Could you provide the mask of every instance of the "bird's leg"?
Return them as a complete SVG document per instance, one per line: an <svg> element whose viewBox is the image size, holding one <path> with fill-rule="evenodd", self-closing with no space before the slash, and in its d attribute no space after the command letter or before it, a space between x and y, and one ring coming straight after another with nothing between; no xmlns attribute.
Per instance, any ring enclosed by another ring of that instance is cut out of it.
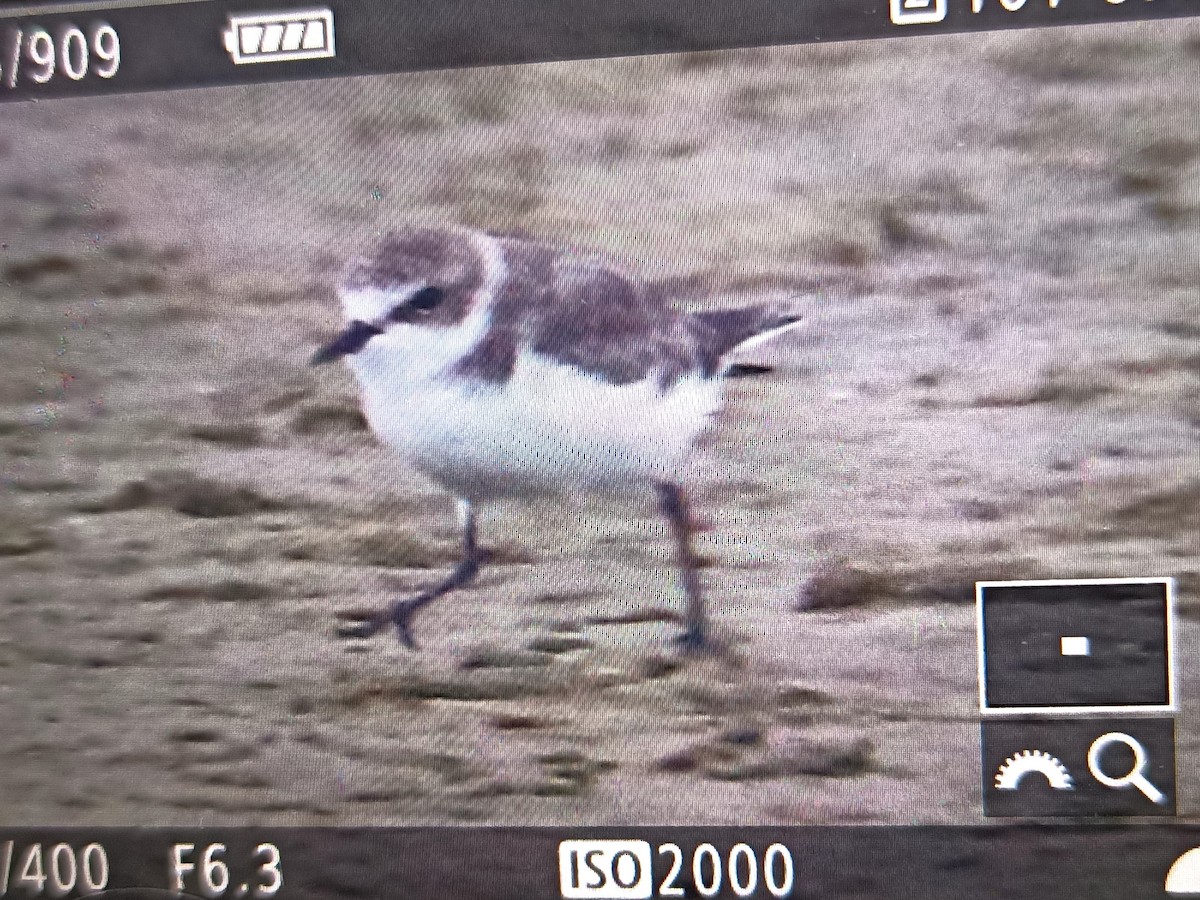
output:
<svg viewBox="0 0 1200 900"><path fill-rule="evenodd" d="M447 578L413 597L398 600L387 610L367 619L339 628L338 635L342 637L362 638L371 637L391 624L396 628L397 636L406 646L415 649L416 645L412 631L413 620L418 612L433 601L451 591L469 584L476 576L487 560L487 552L478 546L475 512L468 501L460 501L460 510L463 527L463 557Z"/></svg>
<svg viewBox="0 0 1200 900"><path fill-rule="evenodd" d="M657 485L659 507L668 520L676 545L677 563L679 567L681 583L687 603L684 633L676 639L685 652L702 650L707 644L707 629L704 604L700 583L697 559L692 546L693 525L686 498L680 486L669 482L662 482Z"/></svg>

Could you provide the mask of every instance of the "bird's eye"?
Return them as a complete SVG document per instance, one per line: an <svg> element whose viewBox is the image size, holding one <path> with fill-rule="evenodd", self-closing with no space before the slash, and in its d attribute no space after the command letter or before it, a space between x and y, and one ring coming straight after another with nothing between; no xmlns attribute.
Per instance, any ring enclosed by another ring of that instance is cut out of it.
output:
<svg viewBox="0 0 1200 900"><path fill-rule="evenodd" d="M407 305L411 308L420 311L429 311L435 308L441 303L444 298L444 292L438 287L430 286L422 289L415 293L409 300Z"/></svg>

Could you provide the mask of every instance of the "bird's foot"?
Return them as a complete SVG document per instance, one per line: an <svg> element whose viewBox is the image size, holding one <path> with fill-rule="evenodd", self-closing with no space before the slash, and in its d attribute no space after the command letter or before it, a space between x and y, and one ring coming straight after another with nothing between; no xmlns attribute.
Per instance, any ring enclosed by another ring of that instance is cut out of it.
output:
<svg viewBox="0 0 1200 900"><path fill-rule="evenodd" d="M391 622L395 627L398 640L410 649L418 649L412 630L413 621L418 610L424 605L422 597L397 601L392 607L390 615Z"/></svg>
<svg viewBox="0 0 1200 900"><path fill-rule="evenodd" d="M684 655L699 655L711 649L711 645L706 628L701 623L691 623L686 626L684 632L674 638L672 642L677 646Z"/></svg>
<svg viewBox="0 0 1200 900"><path fill-rule="evenodd" d="M417 649L412 627L416 613L424 604L424 596L396 601L390 608L382 612L365 616L341 626L336 631L338 637L350 639L364 639L373 637L391 625L395 627L398 640L410 649Z"/></svg>

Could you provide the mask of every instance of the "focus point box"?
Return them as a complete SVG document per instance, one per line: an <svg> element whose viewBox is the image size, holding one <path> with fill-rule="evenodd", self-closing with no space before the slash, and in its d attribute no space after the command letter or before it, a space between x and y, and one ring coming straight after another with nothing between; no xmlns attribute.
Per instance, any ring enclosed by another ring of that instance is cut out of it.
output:
<svg viewBox="0 0 1200 900"><path fill-rule="evenodd" d="M1175 711L1173 640L1174 586L1172 578L1130 578L978 582L976 586L980 696L982 715L1056 715Z"/></svg>

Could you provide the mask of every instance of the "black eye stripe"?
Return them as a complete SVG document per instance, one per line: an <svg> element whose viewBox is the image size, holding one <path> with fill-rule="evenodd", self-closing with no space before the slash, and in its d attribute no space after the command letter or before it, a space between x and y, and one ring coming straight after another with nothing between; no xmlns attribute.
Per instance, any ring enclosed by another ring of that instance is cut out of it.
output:
<svg viewBox="0 0 1200 900"><path fill-rule="evenodd" d="M432 286L421 289L409 299L408 304L411 308L423 311L430 310L434 308L440 304L444 298L444 293L441 288Z"/></svg>
<svg viewBox="0 0 1200 900"><path fill-rule="evenodd" d="M418 291L405 301L392 308L388 315L388 321L399 323L410 323L418 320L420 316L436 308L445 299L445 292L441 288L434 286L429 286Z"/></svg>

